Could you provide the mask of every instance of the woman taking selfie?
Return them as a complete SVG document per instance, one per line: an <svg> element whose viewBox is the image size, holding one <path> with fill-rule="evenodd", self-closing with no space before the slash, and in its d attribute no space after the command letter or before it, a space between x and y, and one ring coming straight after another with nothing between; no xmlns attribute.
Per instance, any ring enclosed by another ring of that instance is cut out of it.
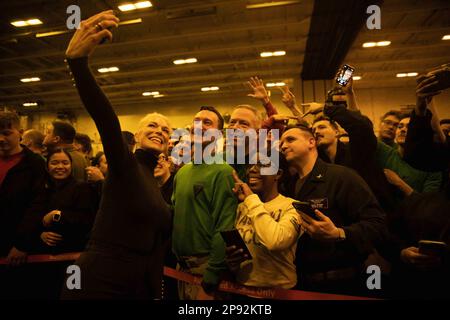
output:
<svg viewBox="0 0 450 320"><path fill-rule="evenodd" d="M96 82L88 66L88 57L104 38L112 39L112 35L108 28L117 27L119 20L111 10L100 13L82 22L72 38L66 52L67 61L83 104L93 119L100 134L108 164L108 174L104 182L102 199L92 231L90 241L86 249L75 263L81 268L81 290L70 290L63 285L62 299L149 299L160 298L163 263L167 240L170 234L171 222L170 212L161 195L153 173L159 154L167 152L167 146L171 130L167 118L159 114L149 114L141 120L136 134L137 148L135 154L131 153L122 137L120 123L109 101Z"/></svg>

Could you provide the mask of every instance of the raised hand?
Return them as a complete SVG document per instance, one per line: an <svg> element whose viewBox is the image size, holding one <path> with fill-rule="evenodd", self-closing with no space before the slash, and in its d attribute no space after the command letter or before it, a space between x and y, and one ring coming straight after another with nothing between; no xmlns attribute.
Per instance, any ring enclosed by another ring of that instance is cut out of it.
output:
<svg viewBox="0 0 450 320"><path fill-rule="evenodd" d="M95 49L98 44L105 38L112 40L112 34L108 28L117 27L120 19L115 16L113 10L108 10L95 15L80 23L80 28L76 31L71 40L66 51L66 56L71 59L89 56Z"/></svg>
<svg viewBox="0 0 450 320"><path fill-rule="evenodd" d="M248 95L248 96L261 101L262 103L266 103L269 102L269 98L268 93L266 89L262 80L257 77L251 77L249 81L247 83L249 87L253 90L253 93L249 94Z"/></svg>
<svg viewBox="0 0 450 320"><path fill-rule="evenodd" d="M432 97L441 93L441 91L437 89L439 82L435 74L430 74L426 75L422 75L417 78L416 94L417 98L424 99L426 98L429 99Z"/></svg>
<svg viewBox="0 0 450 320"><path fill-rule="evenodd" d="M282 98L282 102L290 109L292 109L296 107L296 102L294 94L291 92L288 86L283 86L285 87L278 87L281 91L283 93Z"/></svg>
<svg viewBox="0 0 450 320"><path fill-rule="evenodd" d="M253 193L249 186L241 180L240 179L237 174L235 170L234 169L232 175L235 183L234 187L232 190L235 194L240 202L244 201L249 195L253 194Z"/></svg>
<svg viewBox="0 0 450 320"><path fill-rule="evenodd" d="M347 95L349 94L353 94L354 93L353 90L353 77L350 77L350 78L347 84L346 85L341 87L342 91Z"/></svg>

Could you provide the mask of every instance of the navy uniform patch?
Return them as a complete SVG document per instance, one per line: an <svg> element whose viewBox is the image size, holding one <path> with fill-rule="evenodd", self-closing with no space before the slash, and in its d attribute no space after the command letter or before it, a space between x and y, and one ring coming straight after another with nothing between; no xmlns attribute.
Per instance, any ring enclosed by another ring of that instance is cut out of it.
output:
<svg viewBox="0 0 450 320"><path fill-rule="evenodd" d="M317 209L319 210L324 209L328 209L328 198L320 198L318 199L309 199L308 201L313 209Z"/></svg>

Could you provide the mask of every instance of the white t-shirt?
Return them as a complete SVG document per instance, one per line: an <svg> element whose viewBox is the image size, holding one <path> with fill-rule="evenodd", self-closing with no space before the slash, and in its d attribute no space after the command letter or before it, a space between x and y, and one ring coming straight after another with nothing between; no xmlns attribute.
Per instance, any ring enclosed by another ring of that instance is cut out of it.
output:
<svg viewBox="0 0 450 320"><path fill-rule="evenodd" d="M302 235L300 216L292 205L293 199L280 195L268 202L263 203L256 194L249 196L239 205L235 225L252 255L253 259L243 262L236 276L238 282L247 286L291 288L295 286L297 281L295 262L295 256L298 238Z"/></svg>

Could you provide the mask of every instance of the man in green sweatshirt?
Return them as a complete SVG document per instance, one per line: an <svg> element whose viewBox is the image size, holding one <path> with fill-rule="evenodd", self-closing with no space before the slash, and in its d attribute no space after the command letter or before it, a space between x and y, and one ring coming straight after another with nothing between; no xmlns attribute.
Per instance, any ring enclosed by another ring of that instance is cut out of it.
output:
<svg viewBox="0 0 450 320"><path fill-rule="evenodd" d="M185 165L175 175L172 202L174 210L174 218L172 240L172 248L178 260L177 268L185 272L202 276L202 286L193 286L184 282L179 282L178 290L180 299L190 299L203 300L217 298L216 288L220 281L220 274L226 269L225 258L225 244L219 231L233 229L237 206L237 200L232 191L234 184L232 176L232 167L225 163L218 163L206 164L203 158L199 162L194 155L194 161ZM201 149L201 153L215 141L204 136L207 131L211 132L223 129L223 119L219 112L211 106L199 111L194 118L197 128L201 122L201 135L194 135L194 154Z"/></svg>

